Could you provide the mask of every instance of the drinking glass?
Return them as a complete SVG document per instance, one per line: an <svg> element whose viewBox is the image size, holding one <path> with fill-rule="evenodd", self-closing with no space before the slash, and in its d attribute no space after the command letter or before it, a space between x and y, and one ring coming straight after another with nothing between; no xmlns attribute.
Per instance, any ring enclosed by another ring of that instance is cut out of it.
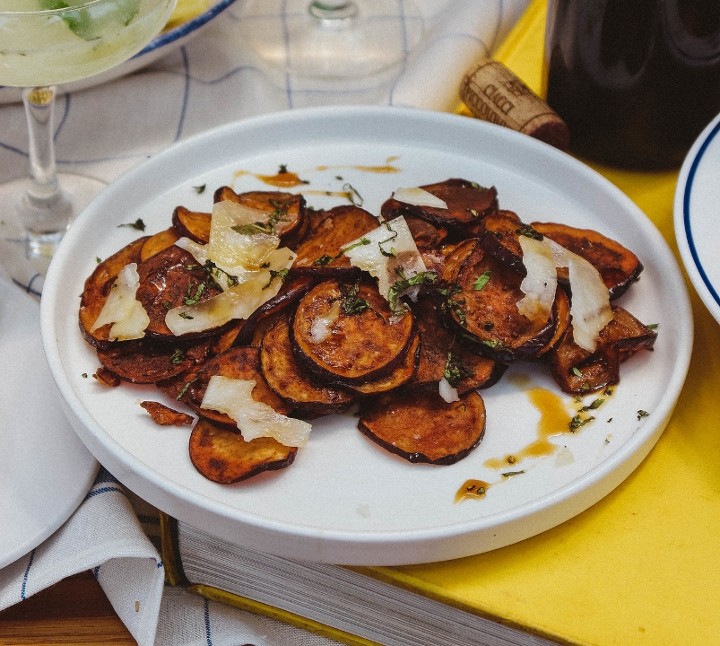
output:
<svg viewBox="0 0 720 646"><path fill-rule="evenodd" d="M16 218L26 236L28 256L50 257L74 217L105 185L94 178L57 172L53 139L54 130L53 115L57 85L85 78L104 71L128 59L143 48L165 25L175 5L175 0L0 0L0 85L23 88L22 92L29 132L29 177L0 184L0 216L4 219Z"/></svg>
<svg viewBox="0 0 720 646"><path fill-rule="evenodd" d="M363 79L383 72L401 63L420 40L423 29L422 16L412 0L247 0L242 9L240 22L245 42L253 49L260 59L272 67L300 77L333 80Z"/></svg>

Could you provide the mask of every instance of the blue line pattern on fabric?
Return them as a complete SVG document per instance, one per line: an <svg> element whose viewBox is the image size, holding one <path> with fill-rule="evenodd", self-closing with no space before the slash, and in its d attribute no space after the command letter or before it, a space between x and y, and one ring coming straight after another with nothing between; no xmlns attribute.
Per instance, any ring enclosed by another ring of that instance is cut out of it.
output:
<svg viewBox="0 0 720 646"><path fill-rule="evenodd" d="M27 584L30 570L32 566L34 559L36 551L37 550L33 549L30 554L27 566L24 573L22 583L20 595L20 600L26 600Z"/></svg>
<svg viewBox="0 0 720 646"><path fill-rule="evenodd" d="M205 630L206 640L207 646L212 646L212 639L211 628L210 615L209 600L204 598L204 614Z"/></svg>

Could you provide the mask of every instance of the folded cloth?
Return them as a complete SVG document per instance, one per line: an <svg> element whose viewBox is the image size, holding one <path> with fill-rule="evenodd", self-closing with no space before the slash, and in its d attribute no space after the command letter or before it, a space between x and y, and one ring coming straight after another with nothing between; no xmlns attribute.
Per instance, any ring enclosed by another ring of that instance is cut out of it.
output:
<svg viewBox="0 0 720 646"><path fill-rule="evenodd" d="M109 182L143 159L188 136L217 125L267 112L324 104L385 104L454 111L458 103L458 88L464 71L478 58L491 55L528 4L528 0L417 0L426 22L426 36L398 74L373 82L329 84L276 76L261 68L240 39L237 6L231 7L190 42L153 65L137 73L96 87L59 98L55 138L59 169L88 174ZM91 568L119 616L140 645L181 646L196 644L233 645L246 642L262 646L319 646L333 643L329 639L195 597L181 590L163 587L164 573L161 557L137 517L137 505L131 504L121 485L103 470L76 513L54 535L29 554L0 571L0 610L14 604L68 576ZM19 104L0 106L0 178L23 176L27 163L26 119ZM26 289L40 294L45 267L28 265L22 239L4 218L0 223L0 261Z"/></svg>

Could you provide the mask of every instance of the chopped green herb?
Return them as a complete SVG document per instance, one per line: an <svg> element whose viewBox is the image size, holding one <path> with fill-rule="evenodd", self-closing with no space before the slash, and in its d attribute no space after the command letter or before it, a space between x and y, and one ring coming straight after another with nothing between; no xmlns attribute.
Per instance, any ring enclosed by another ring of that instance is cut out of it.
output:
<svg viewBox="0 0 720 646"><path fill-rule="evenodd" d="M421 285L425 283L433 283L437 281L437 276L436 272L430 271L420 272L408 278L405 277L402 268L398 267L395 272L401 277L389 288L388 300L392 313L400 313L406 309L404 305L399 301L401 295L410 288Z"/></svg>
<svg viewBox="0 0 720 646"><path fill-rule="evenodd" d="M537 240L543 240L544 236L536 230L531 226L526 224L521 227L517 230L517 233L522 236Z"/></svg>
<svg viewBox="0 0 720 646"><path fill-rule="evenodd" d="M364 200L357 190L351 185L351 184L347 183L343 185L343 190L347 192L349 201L356 206L361 207L364 201Z"/></svg>
<svg viewBox="0 0 720 646"><path fill-rule="evenodd" d="M476 291L480 291L487 285L490 280L491 276L491 271L486 271L476 279L473 285L473 289Z"/></svg>
<svg viewBox="0 0 720 646"><path fill-rule="evenodd" d="M444 369L443 375L450 385L455 389L463 379L472 375L472 372L463 364L459 360L452 352L448 352Z"/></svg>
<svg viewBox="0 0 720 646"><path fill-rule="evenodd" d="M134 229L140 231L145 231L146 226L144 222L140 217L135 222L131 223L127 223L118 225L118 229L119 228L125 227Z"/></svg>
<svg viewBox="0 0 720 646"><path fill-rule="evenodd" d="M270 270L270 278L266 285L263 286L263 290L269 288L270 286L276 278L280 278L281 280L285 280L289 272L289 268L285 268L280 270Z"/></svg>
<svg viewBox="0 0 720 646"><path fill-rule="evenodd" d="M646 411L641 409L637 411L637 419L639 420L645 417L649 416L649 413Z"/></svg>
<svg viewBox="0 0 720 646"><path fill-rule="evenodd" d="M347 315L354 315L362 313L369 308L369 304L365 299L358 297L359 287L359 283L356 283L351 286L341 286L342 299L340 300L342 312Z"/></svg>
<svg viewBox="0 0 720 646"><path fill-rule="evenodd" d="M206 188L206 184L202 184L202 185L193 186L193 188L197 194L202 194L205 192Z"/></svg>
<svg viewBox="0 0 720 646"><path fill-rule="evenodd" d="M176 348L171 357L171 363L174 365L178 365L184 361L185 355L184 351L180 348Z"/></svg>
<svg viewBox="0 0 720 646"><path fill-rule="evenodd" d="M581 428L585 425L593 421L595 418L591 416L584 418L578 414L573 417L569 423L569 431L574 432Z"/></svg>
<svg viewBox="0 0 720 646"><path fill-rule="evenodd" d="M191 285L188 285L186 296L184 298L184 304L189 306L194 305L199 302L204 291L206 287L205 283L198 283L195 288L194 293Z"/></svg>

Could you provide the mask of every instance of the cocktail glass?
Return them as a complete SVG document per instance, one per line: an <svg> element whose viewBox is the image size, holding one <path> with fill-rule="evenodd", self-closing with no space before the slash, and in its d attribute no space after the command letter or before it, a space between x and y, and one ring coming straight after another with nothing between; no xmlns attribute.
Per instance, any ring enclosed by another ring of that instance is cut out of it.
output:
<svg viewBox="0 0 720 646"><path fill-rule="evenodd" d="M177 0L0 0L0 85L23 88L23 98L29 131L29 177L0 184L0 207L3 219L16 218L27 237L27 256L50 257L63 235L76 215L105 185L92 177L57 172L53 138L56 86L95 75L121 63L140 51L165 25Z"/></svg>

